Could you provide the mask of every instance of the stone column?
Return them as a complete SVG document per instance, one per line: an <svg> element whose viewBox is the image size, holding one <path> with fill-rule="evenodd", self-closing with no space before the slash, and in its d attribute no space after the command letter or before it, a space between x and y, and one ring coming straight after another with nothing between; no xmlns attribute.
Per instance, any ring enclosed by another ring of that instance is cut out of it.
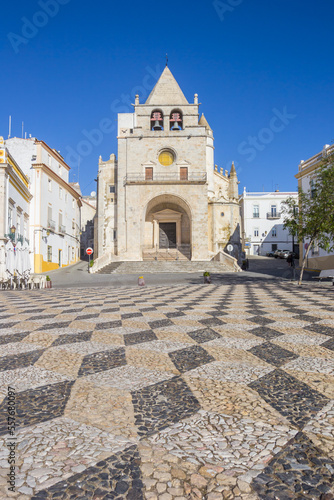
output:
<svg viewBox="0 0 334 500"><path fill-rule="evenodd" d="M155 219L153 219L153 247L156 248L159 243L159 225L157 220Z"/></svg>
<svg viewBox="0 0 334 500"><path fill-rule="evenodd" d="M181 244L181 218L179 218L176 223L176 242L177 246L180 246Z"/></svg>

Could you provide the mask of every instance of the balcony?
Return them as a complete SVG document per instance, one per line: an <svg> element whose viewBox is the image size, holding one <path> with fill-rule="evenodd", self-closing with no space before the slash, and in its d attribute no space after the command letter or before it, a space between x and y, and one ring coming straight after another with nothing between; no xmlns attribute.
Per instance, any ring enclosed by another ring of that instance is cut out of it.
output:
<svg viewBox="0 0 334 500"><path fill-rule="evenodd" d="M59 225L58 233L59 232L61 234L65 234L66 232L66 227L62 225Z"/></svg>
<svg viewBox="0 0 334 500"><path fill-rule="evenodd" d="M49 229L52 231L55 231L56 229L56 225L55 221L51 220L48 220L47 227Z"/></svg>
<svg viewBox="0 0 334 500"><path fill-rule="evenodd" d="M190 184L192 183L197 184L205 184L207 180L207 176L206 172L194 173L188 173L185 177L184 173L177 172L175 173L169 173L157 174L153 173L152 177L144 175L146 173L137 173L129 174L124 177L124 185L131 184L159 184L161 183L166 184L174 184L178 183L181 184L185 183Z"/></svg>
<svg viewBox="0 0 334 500"><path fill-rule="evenodd" d="M273 220L274 219L280 219L281 217L281 213L279 212L268 212L267 215L267 219Z"/></svg>

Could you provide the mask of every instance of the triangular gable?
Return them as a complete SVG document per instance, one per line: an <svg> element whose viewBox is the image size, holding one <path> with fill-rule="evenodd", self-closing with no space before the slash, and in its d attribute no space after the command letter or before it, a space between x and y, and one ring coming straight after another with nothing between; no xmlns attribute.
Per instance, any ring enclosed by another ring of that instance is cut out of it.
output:
<svg viewBox="0 0 334 500"><path fill-rule="evenodd" d="M146 105L184 105L189 104L176 80L167 65L157 83L153 89L146 102Z"/></svg>

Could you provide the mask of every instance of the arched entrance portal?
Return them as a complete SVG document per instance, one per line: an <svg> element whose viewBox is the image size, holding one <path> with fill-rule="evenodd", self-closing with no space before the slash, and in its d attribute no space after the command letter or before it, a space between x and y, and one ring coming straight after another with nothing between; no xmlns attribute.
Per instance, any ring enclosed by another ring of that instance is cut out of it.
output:
<svg viewBox="0 0 334 500"><path fill-rule="evenodd" d="M182 199L174 195L169 195L161 195L151 200L147 205L145 213L143 256L143 260L191 260L191 212L187 203Z"/></svg>

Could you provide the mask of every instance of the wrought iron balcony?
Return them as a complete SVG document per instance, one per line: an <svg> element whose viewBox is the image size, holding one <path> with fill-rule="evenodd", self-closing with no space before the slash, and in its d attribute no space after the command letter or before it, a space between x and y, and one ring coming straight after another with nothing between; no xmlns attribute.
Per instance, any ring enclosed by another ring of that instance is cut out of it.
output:
<svg viewBox="0 0 334 500"><path fill-rule="evenodd" d="M137 173L127 174L124 178L124 184L147 183L157 183L155 184L164 183L172 184L177 183L206 183L207 179L207 175L206 172L192 173L187 174L178 172L174 173L165 173L159 174L153 172L153 175L151 176L144 173Z"/></svg>
<svg viewBox="0 0 334 500"><path fill-rule="evenodd" d="M280 219L281 217L281 213L279 212L268 212L267 215L267 219Z"/></svg>
<svg viewBox="0 0 334 500"><path fill-rule="evenodd" d="M58 232L62 234L65 234L66 232L66 227L62 225L59 225L59 230Z"/></svg>
<svg viewBox="0 0 334 500"><path fill-rule="evenodd" d="M56 225L55 221L51 220L48 220L47 227L49 229L53 231L55 231L56 227Z"/></svg>

